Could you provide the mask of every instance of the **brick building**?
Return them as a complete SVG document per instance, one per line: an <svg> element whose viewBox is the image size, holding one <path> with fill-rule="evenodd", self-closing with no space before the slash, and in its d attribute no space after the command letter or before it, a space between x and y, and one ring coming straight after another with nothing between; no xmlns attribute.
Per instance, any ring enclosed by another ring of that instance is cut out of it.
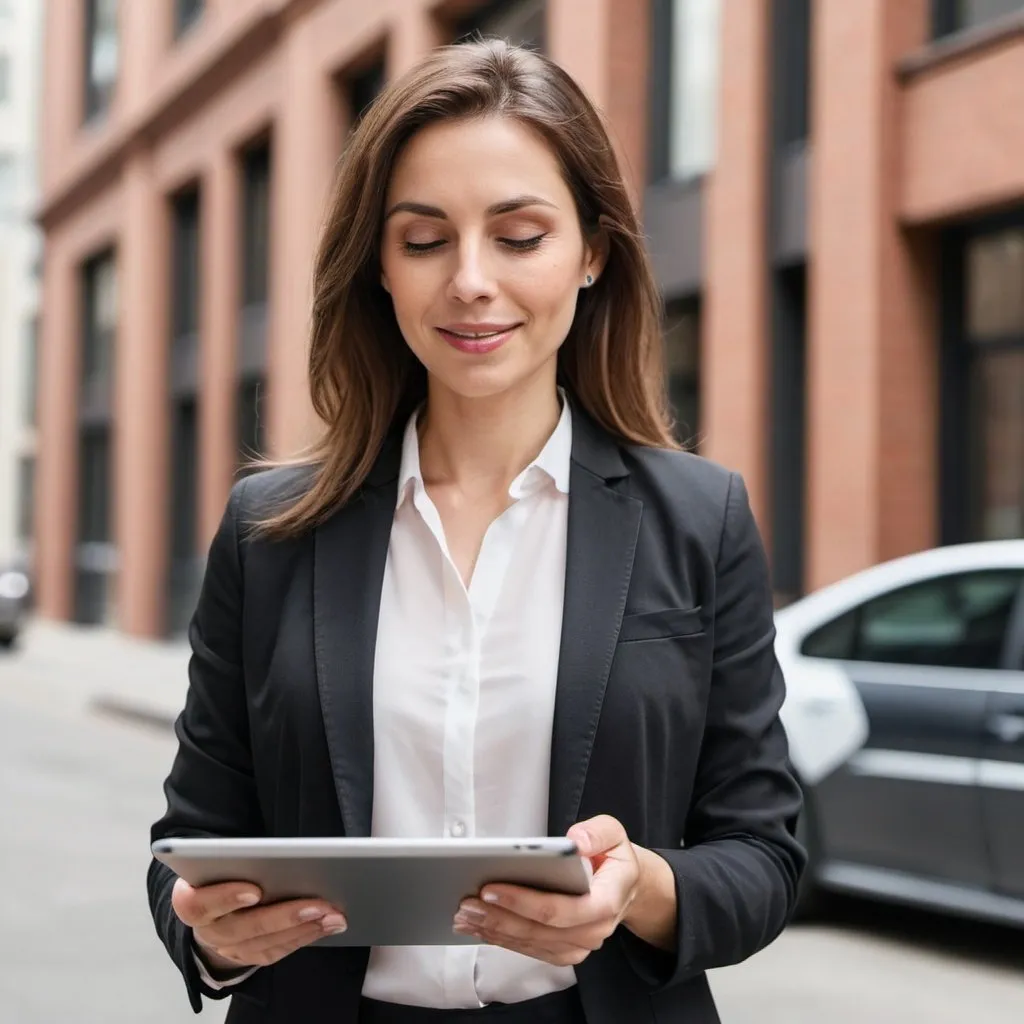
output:
<svg viewBox="0 0 1024 1024"><path fill-rule="evenodd" d="M608 115L643 214L666 304L666 356L682 434L698 439L702 453L743 471L767 542L780 601L892 555L940 543L1024 534L1024 61L1023 0L383 0L51 0L46 28L41 223L46 231L35 515L37 588L41 612L153 635L180 632L188 618L207 545L244 451L291 451L310 436L304 360L310 261L332 171L350 125L382 85L435 45L478 29L540 47L573 73Z"/></svg>

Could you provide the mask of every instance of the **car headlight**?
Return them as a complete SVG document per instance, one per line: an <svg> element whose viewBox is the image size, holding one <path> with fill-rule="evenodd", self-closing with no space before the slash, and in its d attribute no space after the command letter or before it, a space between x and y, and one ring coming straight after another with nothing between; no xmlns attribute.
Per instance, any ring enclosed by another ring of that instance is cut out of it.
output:
<svg viewBox="0 0 1024 1024"><path fill-rule="evenodd" d="M0 573L0 598L17 601L24 599L29 591L29 582L26 576L21 572L10 572Z"/></svg>

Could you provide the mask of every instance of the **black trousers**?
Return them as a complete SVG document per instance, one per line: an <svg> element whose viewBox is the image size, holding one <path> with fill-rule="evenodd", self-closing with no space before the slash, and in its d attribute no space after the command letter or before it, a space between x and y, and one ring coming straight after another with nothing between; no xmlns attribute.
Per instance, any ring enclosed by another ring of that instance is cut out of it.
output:
<svg viewBox="0 0 1024 1024"><path fill-rule="evenodd" d="M476 1021L492 1024L586 1024L577 989L574 985L569 989L522 1002L509 1004L497 1003L477 1009L464 1009L448 1010L399 1005L362 998L360 1003L359 1024L450 1024L471 1024Z"/></svg>

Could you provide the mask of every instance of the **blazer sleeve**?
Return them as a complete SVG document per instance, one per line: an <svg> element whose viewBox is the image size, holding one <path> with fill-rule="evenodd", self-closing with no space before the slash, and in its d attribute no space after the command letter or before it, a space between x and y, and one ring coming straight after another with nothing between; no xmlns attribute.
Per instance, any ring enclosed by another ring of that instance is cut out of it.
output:
<svg viewBox="0 0 1024 1024"><path fill-rule="evenodd" d="M708 710L691 805L687 814L683 848L655 850L671 865L675 879L677 902L677 941L674 953L662 953L624 930L627 955L638 974L654 989L680 983L710 969L738 963L774 941L792 915L807 855L793 837L802 802L801 790L790 769L786 736L779 715L786 688L774 651L774 611L767 561L741 476L731 475L716 565L713 662Z"/></svg>
<svg viewBox="0 0 1024 1024"><path fill-rule="evenodd" d="M175 726L179 746L164 788L168 810L152 827L151 840L174 836L256 836L264 832L254 779L242 661L242 561L238 527L245 480L234 486L225 513L210 549L200 595L188 632L192 653L189 664L189 685L185 706ZM147 885L150 906L158 934L184 978L193 1011L201 1011L202 995L221 999L252 984L250 978L226 989L215 989L202 982L193 953L192 929L181 923L171 905L171 892L177 876L171 869L153 859L148 870Z"/></svg>

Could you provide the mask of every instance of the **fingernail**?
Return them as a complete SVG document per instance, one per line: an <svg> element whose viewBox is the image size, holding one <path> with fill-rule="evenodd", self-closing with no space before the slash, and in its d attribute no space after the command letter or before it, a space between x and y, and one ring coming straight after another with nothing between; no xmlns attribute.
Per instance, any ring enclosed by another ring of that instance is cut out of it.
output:
<svg viewBox="0 0 1024 1024"><path fill-rule="evenodd" d="M242 892L237 895L237 902L245 906L252 906L259 902L259 896L252 892Z"/></svg>
<svg viewBox="0 0 1024 1024"><path fill-rule="evenodd" d="M456 921L461 917L468 920L476 919L477 920L483 919L487 914L483 909L471 904L462 904L459 909L459 913L456 917Z"/></svg>
<svg viewBox="0 0 1024 1024"><path fill-rule="evenodd" d="M310 922L324 918L325 912L322 908L316 907L306 907L299 911L298 916L299 921L304 922Z"/></svg>
<svg viewBox="0 0 1024 1024"><path fill-rule="evenodd" d="M482 899L485 903L492 904L496 904L500 901L498 895L492 892L489 892L482 895Z"/></svg>
<svg viewBox="0 0 1024 1024"><path fill-rule="evenodd" d="M475 933L471 927L468 924L456 922L453 928L453 932L463 935L474 935Z"/></svg>
<svg viewBox="0 0 1024 1024"><path fill-rule="evenodd" d="M321 923L324 931L334 934L342 932L347 929L347 924L343 916L339 914L327 914L323 919Z"/></svg>

